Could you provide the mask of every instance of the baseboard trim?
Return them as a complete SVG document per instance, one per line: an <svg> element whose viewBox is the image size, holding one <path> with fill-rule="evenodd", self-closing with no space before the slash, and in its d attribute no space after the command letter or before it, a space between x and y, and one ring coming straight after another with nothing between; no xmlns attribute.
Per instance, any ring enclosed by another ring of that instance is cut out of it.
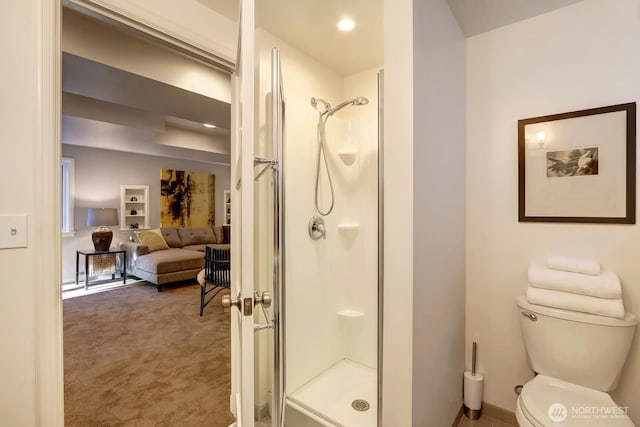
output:
<svg viewBox="0 0 640 427"><path fill-rule="evenodd" d="M517 427L518 425L516 418L515 413L505 409L489 403L482 401L483 414L487 416L502 422L511 426Z"/></svg>
<svg viewBox="0 0 640 427"><path fill-rule="evenodd" d="M454 421L452 425L452 427L457 427L463 415L463 405L462 405L459 410Z"/></svg>
<svg viewBox="0 0 640 427"><path fill-rule="evenodd" d="M501 422L510 426L519 427L516 418L515 413L484 401L482 403L482 414L480 418L481 419L484 417L488 417ZM451 427L457 427L463 415L463 405L461 405L460 409Z"/></svg>

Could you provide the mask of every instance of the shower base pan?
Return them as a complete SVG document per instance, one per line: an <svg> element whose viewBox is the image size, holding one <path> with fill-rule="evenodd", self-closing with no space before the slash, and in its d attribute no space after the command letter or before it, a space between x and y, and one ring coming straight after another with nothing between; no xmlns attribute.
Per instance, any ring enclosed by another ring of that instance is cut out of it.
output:
<svg viewBox="0 0 640 427"><path fill-rule="evenodd" d="M287 407L285 411L285 426L316 427L369 427L377 425L377 381L376 370L366 366L347 359L343 359L301 387L293 393L287 396Z"/></svg>

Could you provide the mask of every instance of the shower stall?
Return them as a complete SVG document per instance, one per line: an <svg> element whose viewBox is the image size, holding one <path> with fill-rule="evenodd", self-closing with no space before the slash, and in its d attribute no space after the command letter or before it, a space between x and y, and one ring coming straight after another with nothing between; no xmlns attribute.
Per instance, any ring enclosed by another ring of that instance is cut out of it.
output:
<svg viewBox="0 0 640 427"><path fill-rule="evenodd" d="M382 253L382 192L380 127L382 107L381 93L382 73L378 66L346 77L334 72L263 29L256 29L256 66L259 71L256 87L255 193L255 258L254 282L257 293L272 292L274 304L266 310L256 309L253 321L259 325L273 325L255 331L255 404L256 424L277 427L335 426L370 427L379 425L381 363Z"/></svg>

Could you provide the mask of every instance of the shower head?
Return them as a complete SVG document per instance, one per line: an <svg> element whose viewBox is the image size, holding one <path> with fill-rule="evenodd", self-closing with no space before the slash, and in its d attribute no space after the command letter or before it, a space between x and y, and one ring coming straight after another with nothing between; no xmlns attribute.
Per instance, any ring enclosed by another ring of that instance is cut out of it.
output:
<svg viewBox="0 0 640 427"><path fill-rule="evenodd" d="M357 106L367 105L369 102L368 98L364 97L357 97L343 102L332 108L329 103L322 99L312 97L310 101L311 105L319 111L321 112L321 116L327 115L331 116L341 109L345 107L350 105ZM318 104L322 104L322 107L319 108Z"/></svg>
<svg viewBox="0 0 640 427"><path fill-rule="evenodd" d="M365 97L356 97L356 98L349 100L343 102L335 107L331 108L330 109L330 105L323 114L327 114L331 116L341 109L345 107L350 105L357 106L367 105L370 101Z"/></svg>
<svg viewBox="0 0 640 427"><path fill-rule="evenodd" d="M369 101L366 97L358 97L352 100L354 106L368 105Z"/></svg>

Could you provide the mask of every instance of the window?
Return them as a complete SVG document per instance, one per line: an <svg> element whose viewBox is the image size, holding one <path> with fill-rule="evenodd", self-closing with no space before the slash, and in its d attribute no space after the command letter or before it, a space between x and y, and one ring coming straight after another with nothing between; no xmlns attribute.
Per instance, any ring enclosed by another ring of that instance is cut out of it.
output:
<svg viewBox="0 0 640 427"><path fill-rule="evenodd" d="M74 162L74 158L62 158L62 201L61 205L62 209L62 237L72 236L75 234L74 225L74 209L75 191Z"/></svg>

